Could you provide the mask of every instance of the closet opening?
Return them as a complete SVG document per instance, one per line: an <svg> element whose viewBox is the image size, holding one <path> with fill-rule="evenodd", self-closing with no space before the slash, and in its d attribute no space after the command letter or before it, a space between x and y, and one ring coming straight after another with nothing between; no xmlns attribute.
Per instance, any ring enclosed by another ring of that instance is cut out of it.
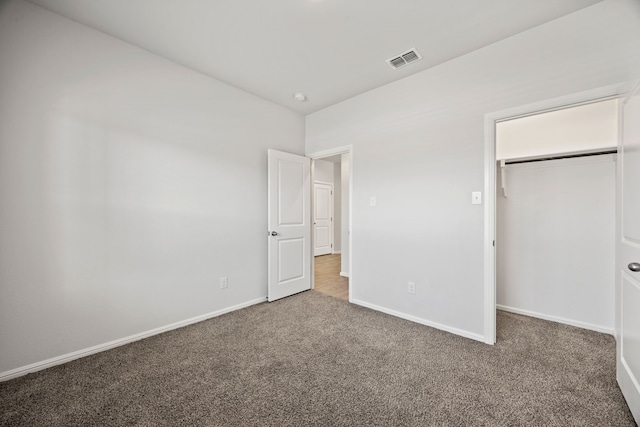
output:
<svg viewBox="0 0 640 427"><path fill-rule="evenodd" d="M618 116L618 98L608 98L495 121L495 306L497 310L534 317L611 334L615 332L615 199Z"/></svg>

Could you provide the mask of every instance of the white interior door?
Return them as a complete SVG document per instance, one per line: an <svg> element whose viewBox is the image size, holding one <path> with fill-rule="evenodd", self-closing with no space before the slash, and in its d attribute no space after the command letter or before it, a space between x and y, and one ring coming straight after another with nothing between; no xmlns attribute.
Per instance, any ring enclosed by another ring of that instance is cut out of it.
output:
<svg viewBox="0 0 640 427"><path fill-rule="evenodd" d="M329 254L332 253L333 241L332 219L333 213L333 186L330 184L314 182L314 216L313 220L314 238L314 256Z"/></svg>
<svg viewBox="0 0 640 427"><path fill-rule="evenodd" d="M268 149L268 225L269 229L268 260L268 301L273 301L309 289L311 285L310 268L311 255L310 198L310 159L305 157Z"/></svg>
<svg viewBox="0 0 640 427"><path fill-rule="evenodd" d="M626 98L621 107L621 133L618 163L618 232L616 278L618 286L617 293L618 330L617 341L617 372L618 382L636 422L640 424L640 85L636 85L636 89Z"/></svg>

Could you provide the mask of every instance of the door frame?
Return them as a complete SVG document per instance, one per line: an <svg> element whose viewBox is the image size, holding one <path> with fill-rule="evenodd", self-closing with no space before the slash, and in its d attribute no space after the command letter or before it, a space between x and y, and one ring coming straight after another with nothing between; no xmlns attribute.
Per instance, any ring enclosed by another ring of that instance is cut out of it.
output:
<svg viewBox="0 0 640 427"><path fill-rule="evenodd" d="M484 161L484 191L485 195L484 214L484 313L484 342L491 345L496 344L496 249L494 244L496 237L496 212L497 174L495 144L496 131L495 131L496 123L503 121L547 112L613 98L619 98L631 90L630 83L617 84L523 105L485 114Z"/></svg>
<svg viewBox="0 0 640 427"><path fill-rule="evenodd" d="M335 241L334 224L335 210L334 205L335 201L334 196L334 183L322 181L314 180L312 178L312 192L313 196L311 201L312 213L312 237L314 257L316 256L315 253L315 213L316 213L315 209L316 199L315 188L316 184L325 185L330 187L331 218L330 225L330 244L331 250L330 254L334 254L334 239Z"/></svg>
<svg viewBox="0 0 640 427"><path fill-rule="evenodd" d="M352 304L354 287L353 272L353 185L353 145L347 145L326 150L311 152L304 154L312 160L320 160L327 157L344 154L349 154L349 175L348 220L348 243L349 249L348 258L349 266L348 289L348 301ZM314 272L315 268L313 252L311 255L311 271ZM312 272L311 277L311 288L313 289L315 285L314 280L314 275ZM314 237L312 232L312 248L315 247ZM313 170L311 180L312 186L314 182ZM309 213L313 216L313 212Z"/></svg>

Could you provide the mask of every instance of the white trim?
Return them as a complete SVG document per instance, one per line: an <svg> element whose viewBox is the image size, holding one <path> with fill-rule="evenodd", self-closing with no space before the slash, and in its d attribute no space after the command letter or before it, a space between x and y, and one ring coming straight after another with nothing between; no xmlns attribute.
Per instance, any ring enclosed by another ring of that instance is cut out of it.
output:
<svg viewBox="0 0 640 427"><path fill-rule="evenodd" d="M333 255L337 254L341 254L341 251L332 251L332 254L335 254Z"/></svg>
<svg viewBox="0 0 640 427"><path fill-rule="evenodd" d="M620 96L628 92L630 87L629 83L618 84L529 104L485 114L485 163L484 167L485 187L484 244L484 334L486 338L485 343L494 344L496 340L496 321L495 317L496 305L496 258L493 243L495 239L496 213L496 183L495 126L497 122L523 116L542 113L577 105Z"/></svg>
<svg viewBox="0 0 640 427"><path fill-rule="evenodd" d="M517 113L498 119L498 122L513 120L542 114L604 101L611 99L618 98L628 92L629 83L620 83L618 84L609 86L602 88L586 91L523 105L509 109L498 111L501 112L515 111Z"/></svg>
<svg viewBox="0 0 640 427"><path fill-rule="evenodd" d="M353 211L353 170L354 158L353 145L348 145L310 153L306 153L306 156L313 160L340 154L349 154L349 199L348 206L349 210L348 223L349 237L348 235L349 245L349 254L348 252L350 274L349 276L349 286L348 295L349 302L353 303L353 265ZM313 274L312 275L312 288L314 287ZM314 266L312 256L312 269Z"/></svg>
<svg viewBox="0 0 640 427"><path fill-rule="evenodd" d="M474 340L482 342L486 341L484 336L464 330L434 322L421 318L372 304L360 300L354 299L352 303L377 311L420 324L457 335Z"/></svg>
<svg viewBox="0 0 640 427"><path fill-rule="evenodd" d="M334 155L349 153L351 153L352 149L352 145L347 145L345 146L337 147L330 149L305 154L312 159L321 159L326 157L330 157Z"/></svg>
<svg viewBox="0 0 640 427"><path fill-rule="evenodd" d="M342 272L342 271L338 274L343 277L349 278L350 276L348 272Z"/></svg>
<svg viewBox="0 0 640 427"><path fill-rule="evenodd" d="M496 226L496 174L495 133L495 118L491 115L485 115L485 162L484 175L485 185L484 190L485 194L484 217L484 274L484 335L486 344L494 345L496 341L496 260L495 252Z"/></svg>
<svg viewBox="0 0 640 427"><path fill-rule="evenodd" d="M545 320L577 327L611 335L615 337L615 328L606 327L576 320L569 319L522 309L497 304L496 306L498 310L500 310L512 313Z"/></svg>
<svg viewBox="0 0 640 427"><path fill-rule="evenodd" d="M267 301L266 296L233 306L164 326L147 331L80 350L14 369L0 373L0 382L5 381L48 368L69 362L74 360L121 346L156 335L203 321L234 311Z"/></svg>

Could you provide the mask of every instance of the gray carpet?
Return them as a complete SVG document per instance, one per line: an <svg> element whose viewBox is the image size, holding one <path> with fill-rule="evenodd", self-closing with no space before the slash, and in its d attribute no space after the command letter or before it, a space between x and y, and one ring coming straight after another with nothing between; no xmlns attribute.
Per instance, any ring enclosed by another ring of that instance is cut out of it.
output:
<svg viewBox="0 0 640 427"><path fill-rule="evenodd" d="M498 426L631 426L635 424L615 381L614 339L610 336L558 324L502 312L498 316L498 345L490 346L359 307L312 291L272 303L265 303L0 384L1 426L82 426L137 425L148 426L179 425L200 426Z"/></svg>

